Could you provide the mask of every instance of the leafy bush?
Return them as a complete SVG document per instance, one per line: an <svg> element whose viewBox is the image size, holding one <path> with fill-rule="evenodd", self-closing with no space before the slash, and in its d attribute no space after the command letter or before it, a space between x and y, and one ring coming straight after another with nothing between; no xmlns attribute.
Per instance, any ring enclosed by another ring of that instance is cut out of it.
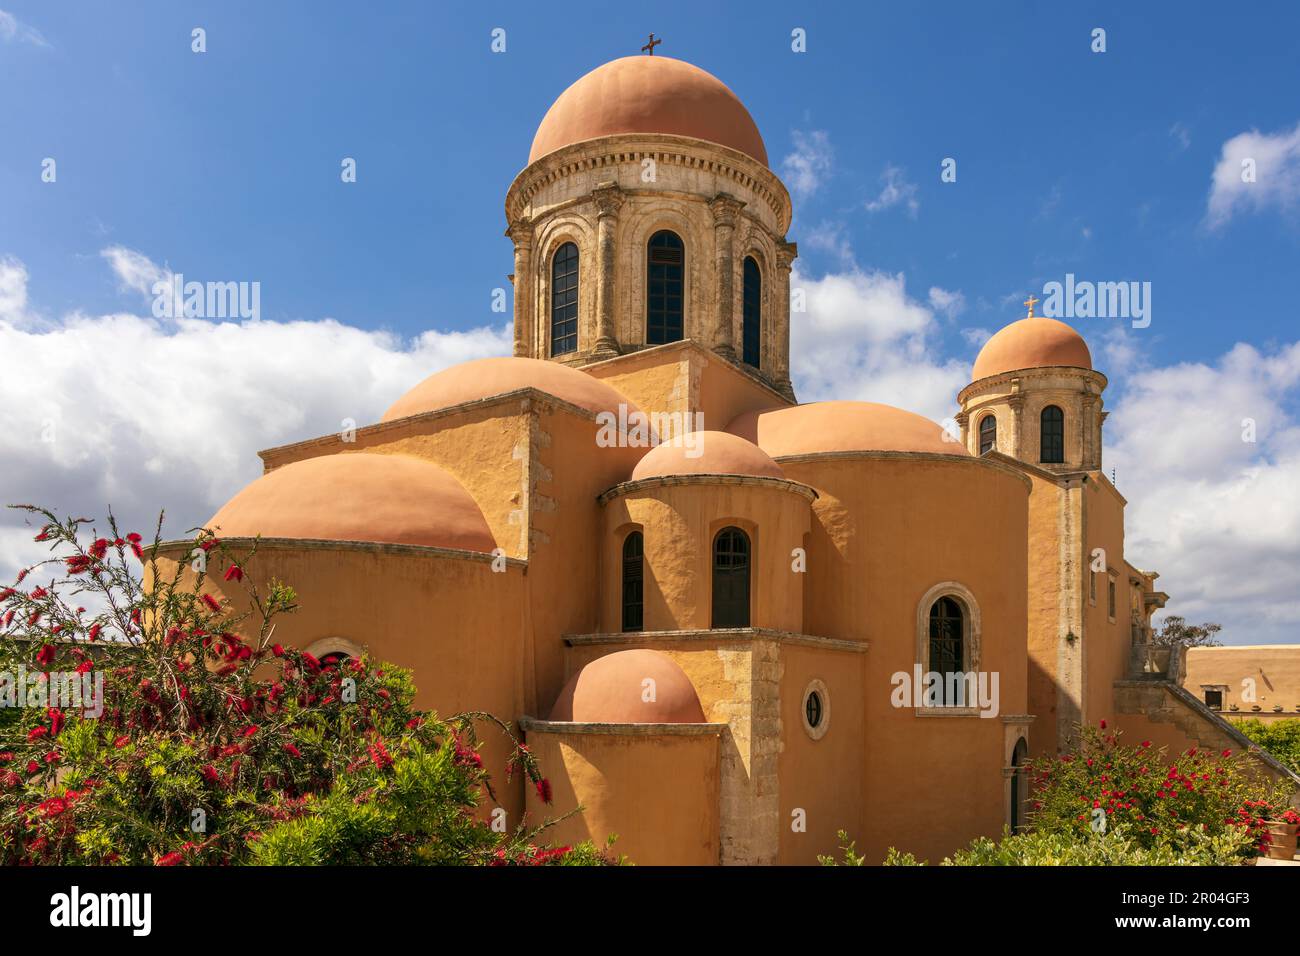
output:
<svg viewBox="0 0 1300 956"><path fill-rule="evenodd" d="M1294 772L1300 774L1300 718L1287 718L1266 723L1256 718L1241 719L1233 722L1239 730Z"/></svg>
<svg viewBox="0 0 1300 956"><path fill-rule="evenodd" d="M500 722L484 713L442 719L413 709L415 691L409 673L360 659L322 663L311 655L273 642L274 619L295 609L295 594L286 584L272 581L262 594L243 573L255 550L237 556L206 531L194 542L206 560L192 577L179 570L164 580L151 552L136 533L121 536L111 518L108 536L79 541L84 519L59 520L50 511L25 507L43 523L36 540L49 542L53 554L0 593L0 693L17 707L0 711L0 864L574 864L614 862L594 846L546 848L539 837L549 824L497 833L478 812L483 796L494 797L478 748L476 725L505 733L513 744L507 776L520 772L545 796L551 790L531 754ZM203 590L209 574L244 587L254 610L242 615ZM45 700L61 686L103 680L100 700ZM47 571L55 574L44 584L23 586Z"/></svg>

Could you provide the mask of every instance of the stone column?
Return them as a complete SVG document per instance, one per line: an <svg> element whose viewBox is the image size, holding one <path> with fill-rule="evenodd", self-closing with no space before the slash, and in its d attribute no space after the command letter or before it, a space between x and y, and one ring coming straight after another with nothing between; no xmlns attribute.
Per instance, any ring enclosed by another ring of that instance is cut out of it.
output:
<svg viewBox="0 0 1300 956"><path fill-rule="evenodd" d="M778 391L790 400L795 400L792 384L789 375L789 362L791 309L791 298L790 279L793 261L798 255L797 244L782 240L777 243L777 254L775 292L776 307L771 326L772 339L770 353L772 360L771 377Z"/></svg>
<svg viewBox="0 0 1300 956"><path fill-rule="evenodd" d="M1086 469L1099 468L1099 463L1095 440L1096 430L1096 406L1097 396L1086 392L1082 397L1081 406L1080 467Z"/></svg>
<svg viewBox="0 0 1300 956"><path fill-rule="evenodd" d="M1024 449L1024 435L1023 413L1025 400L1023 395L1014 394L1007 400L1012 414L1011 439L1011 447L1008 453L1022 462L1026 460L1022 453ZM1012 385L1018 389L1018 381Z"/></svg>
<svg viewBox="0 0 1300 956"><path fill-rule="evenodd" d="M960 439L962 447L966 448L972 454L978 454L978 447L971 447L969 431L969 413L963 409L953 417L960 430Z"/></svg>
<svg viewBox="0 0 1300 956"><path fill-rule="evenodd" d="M735 231L737 216L744 203L725 193L720 193L708 203L714 216L715 236L715 274L714 305L715 325L713 332L713 351L734 362L737 356L735 345Z"/></svg>
<svg viewBox="0 0 1300 956"><path fill-rule="evenodd" d="M517 357L529 357L532 351L535 332L533 325L535 289L531 262L534 236L531 224L523 220L515 220L505 234L514 241L514 272L512 276L514 295L514 335L513 354Z"/></svg>
<svg viewBox="0 0 1300 956"><path fill-rule="evenodd" d="M623 192L614 181L598 184L592 194L597 208L597 277L596 300L597 334L593 355L598 358L611 357L620 354L615 321L615 292L617 215L624 200Z"/></svg>

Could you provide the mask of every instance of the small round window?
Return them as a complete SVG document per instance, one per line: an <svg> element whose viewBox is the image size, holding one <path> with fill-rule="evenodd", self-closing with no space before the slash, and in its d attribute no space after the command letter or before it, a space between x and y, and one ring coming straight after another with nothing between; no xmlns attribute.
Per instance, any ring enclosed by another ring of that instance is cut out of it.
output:
<svg viewBox="0 0 1300 956"><path fill-rule="evenodd" d="M825 684L819 680L814 680L809 683L804 692L801 710L802 721L806 733L814 740L820 739L828 730L830 718L829 696Z"/></svg>

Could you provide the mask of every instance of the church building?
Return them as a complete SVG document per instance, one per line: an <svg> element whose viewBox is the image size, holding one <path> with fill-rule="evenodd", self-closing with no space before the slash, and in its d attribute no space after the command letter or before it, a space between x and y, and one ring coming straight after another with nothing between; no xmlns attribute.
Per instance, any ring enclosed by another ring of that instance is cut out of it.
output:
<svg viewBox="0 0 1300 956"><path fill-rule="evenodd" d="M600 65L560 94L537 128L526 163L505 194L505 217L513 247L514 354L450 367L410 386L375 424L260 452L266 473L232 497L207 525L237 548L260 536L250 576L283 579L297 590L302 610L280 621L276 639L324 655L368 655L413 670L421 706L443 714L486 710L514 724L537 755L555 794L550 808L518 780L504 782L505 745L487 735L483 753L511 825L583 808L546 835L560 843L619 834L615 849L639 864L814 864L844 830L873 862L893 846L935 861L972 840L1026 824L1025 759L1067 748L1078 724L1105 720L1137 739L1171 747L1243 746L1244 738L1180 684L1177 658L1150 645L1150 616L1167 598L1124 548L1124 499L1102 471L1105 378L1076 330L1033 311L997 332L978 354L952 430L906 410L857 400L798 404L790 374L791 274L791 199L745 106L723 82L696 66L657 54ZM169 560L184 561L193 542L172 542ZM243 592L213 580L207 585L238 603ZM1265 773L1286 773L1259 754Z"/></svg>

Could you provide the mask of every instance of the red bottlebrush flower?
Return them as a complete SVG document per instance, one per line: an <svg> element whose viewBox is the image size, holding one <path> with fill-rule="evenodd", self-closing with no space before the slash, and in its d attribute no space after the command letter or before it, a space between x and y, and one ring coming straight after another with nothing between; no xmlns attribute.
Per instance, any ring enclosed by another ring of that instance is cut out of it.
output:
<svg viewBox="0 0 1300 956"><path fill-rule="evenodd" d="M536 782L535 786L538 794L544 803L549 805L552 801L552 790L550 782L547 778L542 778Z"/></svg>
<svg viewBox="0 0 1300 956"><path fill-rule="evenodd" d="M65 562L68 573L74 575L84 573L91 565L91 560L88 556L82 555L76 555L67 558Z"/></svg>
<svg viewBox="0 0 1300 956"><path fill-rule="evenodd" d="M65 720L63 712L56 708L49 708L48 715L51 721L50 732L51 736L57 736L63 727Z"/></svg>
<svg viewBox="0 0 1300 956"><path fill-rule="evenodd" d="M44 762L48 764L52 764L60 760L61 760L61 754L57 751L51 751L44 756Z"/></svg>
<svg viewBox="0 0 1300 956"><path fill-rule="evenodd" d="M45 644L38 653L36 659L38 664L42 666L47 666L54 661L55 649L52 645Z"/></svg>
<svg viewBox="0 0 1300 956"><path fill-rule="evenodd" d="M48 527L44 528L34 537L34 541L41 542L48 540L50 538Z"/></svg>
<svg viewBox="0 0 1300 956"><path fill-rule="evenodd" d="M284 655L284 648L278 642L272 646L272 652L276 658L282 658Z"/></svg>
<svg viewBox="0 0 1300 956"><path fill-rule="evenodd" d="M405 725L407 729L411 729L413 730L419 728L424 722L423 718L417 716L408 721Z"/></svg>
<svg viewBox="0 0 1300 956"><path fill-rule="evenodd" d="M1145 740L1140 743L1140 746L1145 749L1151 747L1151 741Z"/></svg>
<svg viewBox="0 0 1300 956"><path fill-rule="evenodd" d="M0 763L7 763L13 760L14 756L13 752L0 752Z"/></svg>
<svg viewBox="0 0 1300 956"><path fill-rule="evenodd" d="M205 779L213 783L220 783L221 779L220 775L214 766L210 764L204 767L202 773Z"/></svg>
<svg viewBox="0 0 1300 956"><path fill-rule="evenodd" d="M126 535L126 540L133 543L139 544L143 540L141 535L139 533L131 532Z"/></svg>
<svg viewBox="0 0 1300 956"><path fill-rule="evenodd" d="M297 746L291 742L286 742L281 749L295 758L301 758L302 756L301 752Z"/></svg>
<svg viewBox="0 0 1300 956"><path fill-rule="evenodd" d="M42 615L41 611L37 610L30 615L27 622L27 627L33 627L38 623Z"/></svg>
<svg viewBox="0 0 1300 956"><path fill-rule="evenodd" d="M232 564L227 570L224 576L224 581L241 581L243 577L243 573L237 564Z"/></svg>
<svg viewBox="0 0 1300 956"><path fill-rule="evenodd" d="M129 736L124 735L116 738L114 742L114 747L120 749L128 745L130 742Z"/></svg>
<svg viewBox="0 0 1300 956"><path fill-rule="evenodd" d="M139 560L143 561L144 558L143 550L139 543L131 542L130 548L134 556Z"/></svg>
<svg viewBox="0 0 1300 956"><path fill-rule="evenodd" d="M49 728L42 726L38 726L33 728L27 735L27 741L32 742L46 736L49 732Z"/></svg>
<svg viewBox="0 0 1300 956"><path fill-rule="evenodd" d="M1107 728L1107 724L1105 720L1103 718L1100 722L1100 729L1104 730Z"/></svg>
<svg viewBox="0 0 1300 956"><path fill-rule="evenodd" d="M221 610L221 604L212 595L204 593L202 597L203 602L214 612L219 613Z"/></svg>
<svg viewBox="0 0 1300 956"><path fill-rule="evenodd" d="M378 740L368 746L368 748L373 762L377 768L382 770L391 765L393 761L386 748L382 740Z"/></svg>
<svg viewBox="0 0 1300 956"><path fill-rule="evenodd" d="M321 671L321 666L319 661L316 657L309 653L303 652L302 656L304 661L313 673Z"/></svg>
<svg viewBox="0 0 1300 956"><path fill-rule="evenodd" d="M1232 749L1226 749L1222 752L1221 756L1225 758L1232 755Z"/></svg>
<svg viewBox="0 0 1300 956"><path fill-rule="evenodd" d="M106 555L109 544L108 540L100 538L96 540L88 549L91 555L97 560L102 560Z"/></svg>
<svg viewBox="0 0 1300 956"><path fill-rule="evenodd" d="M219 539L214 537L200 544L199 547L206 552L210 551L214 547L219 543Z"/></svg>
<svg viewBox="0 0 1300 956"><path fill-rule="evenodd" d="M48 817L58 816L67 810L68 804L64 799L57 797L53 797L39 804L36 809L44 815Z"/></svg>
<svg viewBox="0 0 1300 956"><path fill-rule="evenodd" d="M37 773L40 769L40 764L34 760L29 760L26 766L26 772L30 775Z"/></svg>
<svg viewBox="0 0 1300 956"><path fill-rule="evenodd" d="M103 627L97 623L92 625L88 632L88 640L92 642L97 641Z"/></svg>
<svg viewBox="0 0 1300 956"><path fill-rule="evenodd" d="M259 728L257 725L247 725L242 731L242 735L245 739L256 734Z"/></svg>
<svg viewBox="0 0 1300 956"><path fill-rule="evenodd" d="M155 866L174 866L179 865L184 862L184 854L178 851L173 851L159 857L155 862Z"/></svg>
<svg viewBox="0 0 1300 956"><path fill-rule="evenodd" d="M26 568L22 568L19 572L16 579L16 583L20 583L24 580L30 570Z"/></svg>

